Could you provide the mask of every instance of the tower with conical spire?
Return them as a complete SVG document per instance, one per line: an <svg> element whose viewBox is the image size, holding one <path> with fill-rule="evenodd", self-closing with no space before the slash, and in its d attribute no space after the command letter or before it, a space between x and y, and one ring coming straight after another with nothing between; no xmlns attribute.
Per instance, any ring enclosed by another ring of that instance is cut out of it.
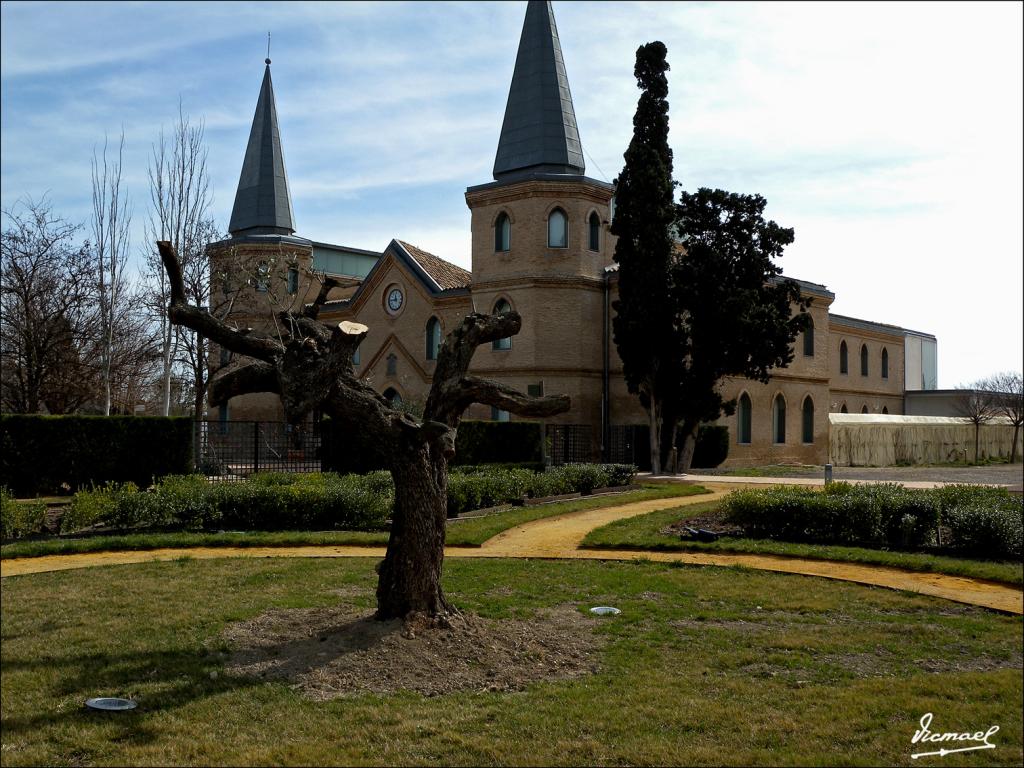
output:
<svg viewBox="0 0 1024 768"><path fill-rule="evenodd" d="M507 306L520 313L524 322L519 336L476 353L473 368L522 389L532 386L546 394L567 393L573 400L572 413L553 419L595 424L600 422L603 360L595 318L601 318L605 304L605 268L610 266L615 242L608 229L613 191L611 184L588 177L553 7L547 0L530 0L527 5L493 168L493 181L466 189L466 199L472 219L472 297L477 312L497 312Z"/></svg>
<svg viewBox="0 0 1024 768"><path fill-rule="evenodd" d="M309 289L309 281L302 278L313 265L313 243L295 235L295 225L268 57L245 152L229 225L230 238L209 245L207 251L211 264L210 308L230 307L229 322L236 326L268 330L274 313L284 303L304 298ZM221 419L241 412L246 419L277 421L283 417L279 398L271 394L254 394L232 398L230 406L219 408ZM220 356L220 349L211 347L209 361L210 375L235 362Z"/></svg>
<svg viewBox="0 0 1024 768"><path fill-rule="evenodd" d="M273 234L290 235L295 232L294 220L270 70L271 60L267 57L264 75L248 141L228 229L233 236Z"/></svg>

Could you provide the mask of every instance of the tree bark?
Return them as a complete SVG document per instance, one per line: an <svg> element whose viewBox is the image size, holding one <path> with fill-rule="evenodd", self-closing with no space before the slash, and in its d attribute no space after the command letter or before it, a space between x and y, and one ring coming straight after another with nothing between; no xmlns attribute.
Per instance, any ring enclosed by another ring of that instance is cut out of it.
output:
<svg viewBox="0 0 1024 768"><path fill-rule="evenodd" d="M696 435L700 424L691 420L684 420L681 429L683 436L683 446L680 453L679 468L680 472L685 473L689 471L691 467L696 445Z"/></svg>
<svg viewBox="0 0 1024 768"><path fill-rule="evenodd" d="M653 395L650 397L648 409L651 463L651 473L655 476L661 474L661 438L662 416L662 402Z"/></svg>

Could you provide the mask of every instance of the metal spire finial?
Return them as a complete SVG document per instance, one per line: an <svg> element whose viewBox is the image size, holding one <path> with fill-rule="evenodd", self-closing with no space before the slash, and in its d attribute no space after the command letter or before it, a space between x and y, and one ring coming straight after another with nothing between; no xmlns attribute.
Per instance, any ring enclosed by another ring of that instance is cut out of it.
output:
<svg viewBox="0 0 1024 768"><path fill-rule="evenodd" d="M267 57L264 62L268 65L271 65L270 53L271 31L268 31L267 53Z"/></svg>

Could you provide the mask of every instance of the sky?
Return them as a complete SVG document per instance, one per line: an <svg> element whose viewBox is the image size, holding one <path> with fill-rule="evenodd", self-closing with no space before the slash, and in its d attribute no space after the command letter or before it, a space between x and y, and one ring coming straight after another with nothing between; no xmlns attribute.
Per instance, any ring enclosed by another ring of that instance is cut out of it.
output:
<svg viewBox="0 0 1024 768"><path fill-rule="evenodd" d="M796 237L780 263L787 275L825 285L837 295L831 311L933 334L938 338L939 387L951 388L997 372L1024 368L1024 211L1022 3L855 3L555 2L554 7L589 176L610 181L620 172L638 95L632 72L637 46L659 38L668 48L671 147L681 188L713 187L767 198L766 216L795 231ZM153 141L175 121L179 107L205 127L216 222L226 230L264 67L268 30L280 128L299 236L379 251L396 237L469 268L470 218L464 199L465 187L489 182L526 4L522 2L102 3L4 2L0 6L0 196L4 210L45 196L67 220L86 223L91 209L90 161L94 150L125 132L125 186L133 206L133 248L141 265L149 194L146 170Z"/></svg>

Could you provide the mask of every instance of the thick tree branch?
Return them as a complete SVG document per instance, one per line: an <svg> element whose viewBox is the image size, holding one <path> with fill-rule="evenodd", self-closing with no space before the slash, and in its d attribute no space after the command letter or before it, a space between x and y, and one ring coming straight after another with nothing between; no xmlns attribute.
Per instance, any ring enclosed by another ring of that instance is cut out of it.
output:
<svg viewBox="0 0 1024 768"><path fill-rule="evenodd" d="M321 284L318 294L313 303L305 307L302 313L303 316L313 320L317 319L322 306L327 300L329 292L334 288L339 287L340 283L332 277L325 277Z"/></svg>
<svg viewBox="0 0 1024 768"><path fill-rule="evenodd" d="M284 353L284 346L272 338L248 330L238 331L209 313L187 303L181 266L173 246L167 241L158 241L157 246L170 282L171 302L168 308L168 315L173 323L185 326L233 352L268 362L272 362Z"/></svg>
<svg viewBox="0 0 1024 768"><path fill-rule="evenodd" d="M265 392L280 393L280 388L275 367L263 362L255 362L224 373L211 380L209 391L209 402L211 406L217 406L226 402L231 398L239 395Z"/></svg>
<svg viewBox="0 0 1024 768"><path fill-rule="evenodd" d="M461 400L464 408L473 403L490 405L517 415L535 417L546 417L565 412L570 408L571 401L567 394L535 397L526 395L515 389L500 383L480 378L467 376L460 381Z"/></svg>

